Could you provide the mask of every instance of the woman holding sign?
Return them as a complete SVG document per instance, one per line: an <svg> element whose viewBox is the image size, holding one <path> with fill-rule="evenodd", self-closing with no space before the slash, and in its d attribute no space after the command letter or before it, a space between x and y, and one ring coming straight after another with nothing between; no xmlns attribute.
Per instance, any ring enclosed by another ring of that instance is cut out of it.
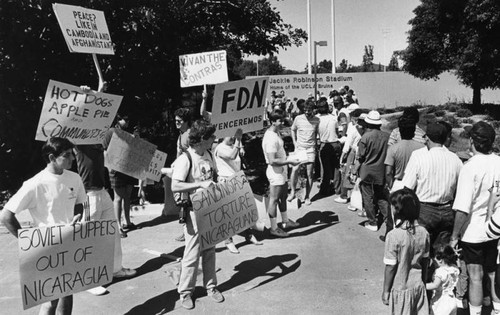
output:
<svg viewBox="0 0 500 315"><path fill-rule="evenodd" d="M225 182L227 179L241 170L241 159L240 157L242 146L241 140L242 136L242 130L238 129L233 137L225 137L220 144L215 147L214 154L215 160L218 172L218 182ZM243 235L247 241L257 245L262 245L262 242L258 241L252 233L252 229L248 229L243 232ZM225 245L231 253L238 254L240 253L233 242L232 236L225 241Z"/></svg>
<svg viewBox="0 0 500 315"><path fill-rule="evenodd" d="M267 210L271 221L271 227L270 234L279 237L289 237L288 233L277 226L277 207L279 207L282 219L282 225L284 229L298 227L300 224L288 219L286 197L287 199L288 165L296 166L301 163L297 160L288 160L284 148L284 144L280 134L281 129L285 118L282 110L278 109L269 114L269 118L271 125L265 133L262 142L262 146L266 162L268 165L266 172L270 185L269 202Z"/></svg>

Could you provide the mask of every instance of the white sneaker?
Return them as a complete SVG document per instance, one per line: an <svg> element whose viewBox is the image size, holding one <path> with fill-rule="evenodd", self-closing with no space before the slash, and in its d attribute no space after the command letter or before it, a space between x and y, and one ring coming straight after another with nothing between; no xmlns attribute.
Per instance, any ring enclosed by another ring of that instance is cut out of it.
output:
<svg viewBox="0 0 500 315"><path fill-rule="evenodd" d="M345 204L349 201L348 200L340 197L340 196L334 199L334 201L338 203Z"/></svg>
<svg viewBox="0 0 500 315"><path fill-rule="evenodd" d="M369 222L366 222L364 225L365 228L371 231L376 232L378 231L378 226L374 224L370 224Z"/></svg>
<svg viewBox="0 0 500 315"><path fill-rule="evenodd" d="M135 269L123 268L121 270L113 274L113 278L120 279L126 279L134 277L137 273L137 272Z"/></svg>
<svg viewBox="0 0 500 315"><path fill-rule="evenodd" d="M98 296L108 293L107 289L101 286L100 286L86 290L89 293L93 295Z"/></svg>

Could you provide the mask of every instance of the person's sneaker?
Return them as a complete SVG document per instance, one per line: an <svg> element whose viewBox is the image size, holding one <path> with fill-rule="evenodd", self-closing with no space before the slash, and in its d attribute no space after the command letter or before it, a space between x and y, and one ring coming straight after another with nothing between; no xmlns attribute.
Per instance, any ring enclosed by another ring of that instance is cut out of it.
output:
<svg viewBox="0 0 500 315"><path fill-rule="evenodd" d="M272 229L270 230L270 234L277 237L288 237L289 235L288 233L279 228L275 228L277 229Z"/></svg>
<svg viewBox="0 0 500 315"><path fill-rule="evenodd" d="M287 222L283 222L282 225L284 229L296 228L300 226L300 224L289 219L288 220Z"/></svg>
<svg viewBox="0 0 500 315"><path fill-rule="evenodd" d="M307 205L311 205L312 203L310 199L308 198L306 199L305 200L305 204Z"/></svg>
<svg viewBox="0 0 500 315"><path fill-rule="evenodd" d="M137 229L137 226L133 223L129 223L131 224L124 224L122 227L122 229L126 232L132 231Z"/></svg>
<svg viewBox="0 0 500 315"><path fill-rule="evenodd" d="M463 299L456 298L456 300L455 298L456 302L457 308L464 309L466 308L466 302L465 304Z"/></svg>
<svg viewBox="0 0 500 315"><path fill-rule="evenodd" d="M358 216L361 217L366 217L366 212L364 211L362 211L358 213Z"/></svg>
<svg viewBox="0 0 500 315"><path fill-rule="evenodd" d="M255 245L263 245L263 242L256 240L258 239L254 236L256 235L251 235L250 237L246 237L247 242L249 242Z"/></svg>
<svg viewBox="0 0 500 315"><path fill-rule="evenodd" d="M229 242L231 243L226 243L225 245L229 251L230 252L234 254L238 254L240 253L239 250L238 250L233 242Z"/></svg>
<svg viewBox="0 0 500 315"><path fill-rule="evenodd" d="M334 199L334 201L338 203L345 204L349 201L348 200L340 197L340 196Z"/></svg>
<svg viewBox="0 0 500 315"><path fill-rule="evenodd" d="M134 277L137 273L138 272L134 269L126 268L121 267L123 268L119 271L113 274L113 278L120 279L126 279Z"/></svg>
<svg viewBox="0 0 500 315"><path fill-rule="evenodd" d="M213 301L217 303L220 303L224 301L224 297L221 292L217 289L216 288L212 288L207 291L207 295L210 296Z"/></svg>
<svg viewBox="0 0 500 315"><path fill-rule="evenodd" d="M181 306L186 309L193 309L194 307L194 303L190 294L181 297Z"/></svg>
<svg viewBox="0 0 500 315"><path fill-rule="evenodd" d="M108 293L107 289L101 286L99 286L94 288L86 290L89 293L93 295L98 296Z"/></svg>
<svg viewBox="0 0 500 315"><path fill-rule="evenodd" d="M353 205L350 205L346 208L349 210L354 212L357 211L357 208L352 206Z"/></svg>
<svg viewBox="0 0 500 315"><path fill-rule="evenodd" d="M378 226L375 224L371 224L368 222L367 221L364 225L365 228L371 231L376 232L378 231Z"/></svg>
<svg viewBox="0 0 500 315"><path fill-rule="evenodd" d="M183 242L185 241L185 237L184 234L181 235L175 238L176 241Z"/></svg>
<svg viewBox="0 0 500 315"><path fill-rule="evenodd" d="M288 202L290 202L294 199L296 198L295 194L291 194L287 199Z"/></svg>

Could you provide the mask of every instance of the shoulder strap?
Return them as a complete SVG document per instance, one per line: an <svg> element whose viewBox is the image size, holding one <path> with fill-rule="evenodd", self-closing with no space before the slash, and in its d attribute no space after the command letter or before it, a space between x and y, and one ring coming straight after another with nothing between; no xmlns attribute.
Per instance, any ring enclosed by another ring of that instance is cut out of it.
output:
<svg viewBox="0 0 500 315"><path fill-rule="evenodd" d="M190 152L186 150L184 153L187 157L189 161L189 167L186 177L185 181L187 181L187 179L190 173L191 173L192 165L192 158Z"/></svg>

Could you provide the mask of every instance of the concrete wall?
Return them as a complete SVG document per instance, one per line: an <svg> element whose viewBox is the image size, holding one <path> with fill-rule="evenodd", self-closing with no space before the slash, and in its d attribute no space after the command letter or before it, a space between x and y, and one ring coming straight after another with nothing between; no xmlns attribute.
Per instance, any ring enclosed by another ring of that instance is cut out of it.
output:
<svg viewBox="0 0 500 315"><path fill-rule="evenodd" d="M413 104L434 105L443 104L449 102L472 102L472 89L460 84L456 76L450 73L443 73L438 80L423 81L403 72L364 72L362 73L318 74L318 91L328 96L329 92L334 89L338 90L346 84L353 89L358 97L361 106L367 108L377 108L382 107L393 108L399 106L408 106ZM301 74L297 75L281 75L269 77L268 98L273 90L278 93L283 89L287 97L307 98L309 93L314 93L314 75ZM482 102L500 104L500 90L482 90Z"/></svg>

